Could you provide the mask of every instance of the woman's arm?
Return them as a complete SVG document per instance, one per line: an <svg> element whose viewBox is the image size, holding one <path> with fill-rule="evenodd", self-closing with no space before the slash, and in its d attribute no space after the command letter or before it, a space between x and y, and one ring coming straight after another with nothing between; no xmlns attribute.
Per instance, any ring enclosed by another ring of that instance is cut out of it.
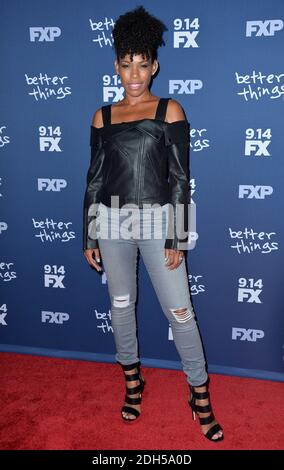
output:
<svg viewBox="0 0 284 470"><path fill-rule="evenodd" d="M103 165L105 154L103 144L102 131L103 125L101 108L95 112L90 128L90 136L91 156L89 168L87 174L87 185L84 198L83 221L83 250L98 248L98 242L96 238L95 222L97 209L100 199L100 194L103 184Z"/></svg>
<svg viewBox="0 0 284 470"><path fill-rule="evenodd" d="M170 200L169 221L167 238L165 244L165 249L184 250L188 249L187 245L188 239L188 206L190 202L189 179L188 148L189 150L189 125L182 107L176 100L170 100L168 104L167 123L165 134L165 141L167 149L168 159L170 194Z"/></svg>

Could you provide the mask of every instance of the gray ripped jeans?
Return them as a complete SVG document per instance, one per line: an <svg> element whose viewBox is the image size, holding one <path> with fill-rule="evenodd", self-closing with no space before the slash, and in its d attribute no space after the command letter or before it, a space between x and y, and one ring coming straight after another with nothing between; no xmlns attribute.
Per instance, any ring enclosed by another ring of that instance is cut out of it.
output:
<svg viewBox="0 0 284 470"><path fill-rule="evenodd" d="M167 221L164 216L167 205L157 208L133 209L108 207L100 202L98 216L96 222L98 242L102 260L102 265L107 277L108 290L111 302L111 319L117 353L115 357L120 364L131 364L139 361L135 309L137 289L137 250L139 249L162 309L171 326L174 343L181 359L182 368L187 378L187 382L193 386L202 385L207 379L203 349L190 297L188 278L184 258L176 269L169 270L165 265L165 251L164 246L167 230Z"/></svg>

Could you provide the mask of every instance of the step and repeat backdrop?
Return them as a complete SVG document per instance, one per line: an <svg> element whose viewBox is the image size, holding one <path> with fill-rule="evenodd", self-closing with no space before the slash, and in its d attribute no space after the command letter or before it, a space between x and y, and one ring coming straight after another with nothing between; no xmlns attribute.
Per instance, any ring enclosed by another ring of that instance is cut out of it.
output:
<svg viewBox="0 0 284 470"><path fill-rule="evenodd" d="M1 0L1 64L0 159L1 163L0 186L0 240L1 244L0 267L0 350L97 361L114 362L115 347L111 322L111 306L105 272L100 274L88 265L82 250L83 199L90 156L90 127L94 111L104 104L117 102L123 98L124 90L115 71L112 29L118 16L140 4L166 24L165 46L159 49L160 70L151 87L152 94L179 100L190 124L190 184L193 204L196 210L196 226L190 233L191 244L187 254L188 278L192 299L202 336L210 372L283 380L284 332L283 206L284 194L283 124L284 120L284 2L280 0L225 0L116 2L112 0L57 1L41 2L30 0L25 2ZM144 365L181 369L181 363L173 341L171 329L158 301L141 256L139 256L137 318L141 360Z"/></svg>

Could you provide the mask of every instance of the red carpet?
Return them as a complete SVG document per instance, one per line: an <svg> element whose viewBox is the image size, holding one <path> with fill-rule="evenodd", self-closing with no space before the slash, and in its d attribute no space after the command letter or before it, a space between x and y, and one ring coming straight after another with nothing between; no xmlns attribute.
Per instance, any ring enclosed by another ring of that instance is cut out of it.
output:
<svg viewBox="0 0 284 470"><path fill-rule="evenodd" d="M217 375L211 374L210 390L214 412L224 429L225 439L218 443L211 443L202 436L198 422L193 422L187 401L188 391L184 373L179 371L142 367L147 382L143 396L141 419L133 425L124 424L120 417L120 408L123 403L125 387L121 368L115 364L80 361L10 353L0 353L1 392L0 439L0 449L82 450L87 449L99 450L116 449L152 450L237 449L283 449L284 438L283 411L284 387L283 383Z"/></svg>

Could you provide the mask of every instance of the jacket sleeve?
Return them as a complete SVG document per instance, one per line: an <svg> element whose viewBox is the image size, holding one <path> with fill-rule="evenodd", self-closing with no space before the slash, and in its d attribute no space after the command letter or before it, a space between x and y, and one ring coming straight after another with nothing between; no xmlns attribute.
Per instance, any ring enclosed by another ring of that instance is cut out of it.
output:
<svg viewBox="0 0 284 470"><path fill-rule="evenodd" d="M103 185L103 165L105 154L103 143L102 128L98 128L91 126L90 138L91 154L90 165L87 174L87 185L84 196L83 219L83 250L94 248L98 248L98 241L96 237L96 216L98 205L100 201L100 196Z"/></svg>
<svg viewBox="0 0 284 470"><path fill-rule="evenodd" d="M188 153L189 147L189 134L190 124L186 119L184 120L176 121L168 124L165 133L165 142L167 150L169 178L169 219L167 236L164 247L177 250L188 250L188 215L190 200L189 175L189 157Z"/></svg>

